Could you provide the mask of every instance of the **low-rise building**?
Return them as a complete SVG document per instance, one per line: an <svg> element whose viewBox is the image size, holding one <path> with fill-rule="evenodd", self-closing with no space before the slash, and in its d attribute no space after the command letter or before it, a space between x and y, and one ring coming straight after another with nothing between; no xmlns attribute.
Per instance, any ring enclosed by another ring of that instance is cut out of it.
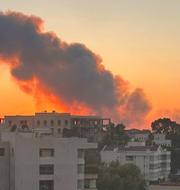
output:
<svg viewBox="0 0 180 190"><path fill-rule="evenodd" d="M119 161L121 165L122 164L133 164L137 166L140 170L146 181L151 182L155 182L159 180L165 180L168 178L170 171L170 164L171 160L170 156L170 152L167 151L157 146L150 147L144 146L137 146L136 143L134 147L132 143L129 146L123 147L112 148L108 147L104 147L104 148L101 152L101 161L108 164L113 161Z"/></svg>

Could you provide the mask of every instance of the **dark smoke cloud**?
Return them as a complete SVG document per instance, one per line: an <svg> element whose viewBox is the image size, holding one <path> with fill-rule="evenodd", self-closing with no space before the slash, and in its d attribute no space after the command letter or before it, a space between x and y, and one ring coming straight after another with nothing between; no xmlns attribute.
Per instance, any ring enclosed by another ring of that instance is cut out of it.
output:
<svg viewBox="0 0 180 190"><path fill-rule="evenodd" d="M142 127L141 126L143 122L144 125L144 119L147 114L148 114L150 109L151 109L150 104L147 103L147 98L146 100L145 95L142 89L137 88L127 97L126 102L123 107L123 110L129 110L124 112L123 113L123 119L122 121L128 125L131 125L133 128L133 125ZM146 127L148 126L143 126Z"/></svg>
<svg viewBox="0 0 180 190"><path fill-rule="evenodd" d="M109 71L102 66L100 57L95 54L84 45L76 43L72 44L68 44L61 40L53 33L43 31L43 22L40 18L33 16L28 16L21 13L9 12L5 13L1 12L0 15L0 57L10 60L14 57L18 58L19 63L11 66L11 72L14 78L19 81L27 82L35 78L52 93L70 106L75 101L86 105L96 113L104 113L104 109L107 112L112 113L121 119L123 119L119 114L118 109L125 108L126 116L130 115L127 113L136 113L136 119L139 120L147 114L150 108L149 104L141 90L136 90L130 94L126 83L120 76L115 76ZM127 117L129 122L132 119Z"/></svg>

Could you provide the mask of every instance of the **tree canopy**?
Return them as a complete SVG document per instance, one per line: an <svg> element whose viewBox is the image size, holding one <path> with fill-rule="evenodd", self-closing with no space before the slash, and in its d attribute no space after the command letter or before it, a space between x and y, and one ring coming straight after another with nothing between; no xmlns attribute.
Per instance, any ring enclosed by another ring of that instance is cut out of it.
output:
<svg viewBox="0 0 180 190"><path fill-rule="evenodd" d="M116 125L112 123L107 130L107 132L102 141L100 144L101 149L104 145L116 146L120 145L124 145L128 142L129 138L126 133L125 130L125 125L121 123Z"/></svg>
<svg viewBox="0 0 180 190"><path fill-rule="evenodd" d="M180 134L180 124L179 124L175 121L170 120L172 119L166 118L160 118L152 122L151 126L152 130L156 133L162 133L168 135Z"/></svg>
<svg viewBox="0 0 180 190"><path fill-rule="evenodd" d="M172 140L172 145L177 148L177 147L180 148L180 124L179 124L175 121L170 120L172 119L166 118L162 118L158 119L152 122L151 126L152 130L154 133L158 133L165 134L168 139Z"/></svg>
<svg viewBox="0 0 180 190"><path fill-rule="evenodd" d="M120 165L119 162L113 162L109 165L106 165L104 164L100 166L98 175L97 186L98 190L145 190L146 188L145 180L144 179L140 172L140 171L135 165L131 164Z"/></svg>
<svg viewBox="0 0 180 190"><path fill-rule="evenodd" d="M172 142L172 147L168 149L171 151L171 172L174 173L178 172L179 169L180 171L180 124L179 124L175 121L170 120L172 119L166 118L160 118L152 122L151 126L152 130L154 133L158 133L165 134L168 140L169 138Z"/></svg>

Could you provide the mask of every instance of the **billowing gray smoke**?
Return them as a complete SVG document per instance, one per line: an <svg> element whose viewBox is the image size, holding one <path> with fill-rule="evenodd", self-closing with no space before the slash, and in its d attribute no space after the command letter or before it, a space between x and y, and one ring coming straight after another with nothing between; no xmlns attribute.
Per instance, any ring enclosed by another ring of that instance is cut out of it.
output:
<svg viewBox="0 0 180 190"><path fill-rule="evenodd" d="M40 18L32 16L28 16L21 13L9 12L5 13L1 12L0 15L0 57L9 61L14 57L18 58L18 64L11 63L11 72L14 78L18 81L27 82L35 78L53 94L67 104L70 105L74 102L78 102L84 104L96 113L104 113L104 109L108 113L112 113L121 119L125 120L120 114L124 108L126 114L122 114L122 116L126 116L131 124L133 121L133 114L131 118L127 117L129 111L136 114L135 120L143 120L143 117L148 113L150 106L141 90L136 90L131 94L129 94L126 83L119 77L114 75L102 66L100 58L82 44L75 43L73 44L68 44L62 41L53 33L43 31L42 26L43 22Z"/></svg>

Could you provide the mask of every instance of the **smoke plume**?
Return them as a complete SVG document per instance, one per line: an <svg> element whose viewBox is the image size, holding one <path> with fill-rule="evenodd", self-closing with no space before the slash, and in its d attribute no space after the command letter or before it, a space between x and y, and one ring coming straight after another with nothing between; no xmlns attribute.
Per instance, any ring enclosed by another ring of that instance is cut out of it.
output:
<svg viewBox="0 0 180 190"><path fill-rule="evenodd" d="M82 113L86 114L90 113L94 114L111 115L115 120L123 121L128 124L139 123L143 122L144 119L150 109L150 105L141 89L136 89L132 92L129 91L128 83L119 76L114 76L109 70L105 69L101 62L101 58L90 50L83 44L75 43L69 44L63 41L52 32L45 32L43 29L43 22L39 17L25 15L21 13L11 12L0 12L0 59L2 59L8 63L10 67L12 76L23 91L34 96L37 102L41 100L48 101L57 106L63 111L71 111L75 113Z"/></svg>

